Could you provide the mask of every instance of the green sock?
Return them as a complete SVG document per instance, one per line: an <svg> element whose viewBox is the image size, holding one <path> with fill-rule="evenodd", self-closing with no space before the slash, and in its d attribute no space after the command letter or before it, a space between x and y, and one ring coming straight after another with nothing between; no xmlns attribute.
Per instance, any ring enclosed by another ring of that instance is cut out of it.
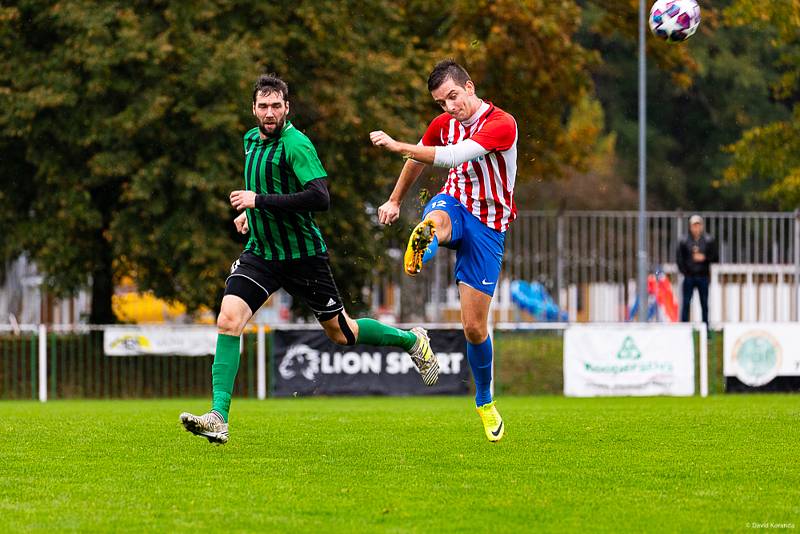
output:
<svg viewBox="0 0 800 534"><path fill-rule="evenodd" d="M212 409L220 414L227 423L235 378L238 370L240 358L240 337L223 334L218 334L215 356L212 367L213 396Z"/></svg>
<svg viewBox="0 0 800 534"><path fill-rule="evenodd" d="M407 351L410 351L418 339L413 332L399 329L369 318L356 319L359 329L357 343L376 346L393 346L400 347Z"/></svg>

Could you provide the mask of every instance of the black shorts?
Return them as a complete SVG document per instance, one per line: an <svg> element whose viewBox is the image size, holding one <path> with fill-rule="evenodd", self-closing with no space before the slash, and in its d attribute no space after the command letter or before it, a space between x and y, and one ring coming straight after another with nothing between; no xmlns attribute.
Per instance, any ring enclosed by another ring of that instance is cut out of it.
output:
<svg viewBox="0 0 800 534"><path fill-rule="evenodd" d="M294 298L305 301L319 321L325 321L336 317L344 308L331 272L327 253L303 259L275 261L266 260L246 250L231 266L231 273L226 282L225 295L237 295L246 302L254 314L266 301L268 297L282 287Z"/></svg>

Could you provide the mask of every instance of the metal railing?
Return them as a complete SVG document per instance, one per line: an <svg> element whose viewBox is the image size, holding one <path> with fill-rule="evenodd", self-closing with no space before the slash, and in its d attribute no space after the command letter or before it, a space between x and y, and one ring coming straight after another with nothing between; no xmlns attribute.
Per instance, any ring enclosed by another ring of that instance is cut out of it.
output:
<svg viewBox="0 0 800 534"><path fill-rule="evenodd" d="M577 320L620 320L622 313L602 314L595 310L623 309L630 305L635 295L637 216L636 211L521 211L508 232L502 277L506 280L540 281L550 292L555 300ZM800 279L800 220L797 212L700 212L705 220L706 230L717 239L720 253L720 265L779 266L782 270L791 269L794 275L790 283L795 290ZM457 321L458 293L453 276L455 253L441 248L437 259L414 280L402 274L401 260L403 250L397 250L394 270L374 283L372 314L389 310L400 321ZM54 302L47 318L33 318L45 305L38 289L31 284L40 279L33 265L22 261L9 275L23 277L27 282L8 280L0 290L0 322L6 322L12 302L26 301L18 320L30 316L29 321L61 322L76 320L87 313L88 300L85 295L71 301ZM651 272L660 267L673 276L673 282L679 282L675 267L678 242L688 231L688 212L672 211L652 211L647 214L648 258ZM774 310L772 316L798 318L797 311Z"/></svg>
<svg viewBox="0 0 800 534"><path fill-rule="evenodd" d="M43 326L24 325L15 331L0 325L0 399L124 398L207 397L211 395L211 368L213 356L146 355L134 356L106 356L103 352L103 326L69 325L47 327L44 340L41 334ZM258 393L256 366L257 354L257 333L246 333L244 337L240 365L233 393L241 397L255 398Z"/></svg>
<svg viewBox="0 0 800 534"><path fill-rule="evenodd" d="M621 320L623 313L595 314L590 307L625 310L635 299L637 268L636 261L637 211L521 211L508 232L502 277L508 280L521 280L541 282L573 320ZM720 256L719 265L762 266L784 273L788 268L794 274L790 282L795 292L800 278L800 222L798 212L699 212L704 218L706 231L717 239ZM646 218L649 268L651 273L658 269L670 274L676 288L680 279L676 265L677 245L688 232L688 212L650 211ZM440 320L457 301L453 276L454 254L438 259L429 273L424 272L418 277L424 286L417 289L426 300L426 320ZM798 320L797 307L793 304L791 310L776 310L773 315ZM421 309L418 301L410 311ZM400 314L408 320L409 314L403 310Z"/></svg>
<svg viewBox="0 0 800 534"><path fill-rule="evenodd" d="M636 212L584 212L566 211L562 213L550 212L522 212L512 226L508 236L505 269L511 279L539 280L556 293L567 285L597 282L625 283L636 278ZM717 239L720 255L720 264L800 265L798 254L798 215L794 212L782 213L699 212L704 217L706 231ZM648 258L651 270L662 265L675 264L678 243L688 232L688 212L647 212Z"/></svg>
<svg viewBox="0 0 800 534"><path fill-rule="evenodd" d="M212 356L187 356L169 355L147 356L107 356L103 353L103 326L61 326L49 329L43 326L24 326L16 331L0 330L0 400L16 399L41 400L80 398L94 399L133 398L210 397L212 389L211 378ZM559 395L563 393L563 334L568 325L564 323L497 323L493 328L495 355L495 389L500 394L544 394ZM234 388L234 396L240 398L267 398L266 388L259 390L259 384L268 384L271 365L258 365L259 354L268 354L272 341L262 325L257 333L245 333L239 369ZM706 344L704 328L697 326L696 333L698 392L702 395L722 392L721 333L714 332ZM458 324L427 324L429 328L461 328ZM287 325L292 329L321 327L308 325Z"/></svg>

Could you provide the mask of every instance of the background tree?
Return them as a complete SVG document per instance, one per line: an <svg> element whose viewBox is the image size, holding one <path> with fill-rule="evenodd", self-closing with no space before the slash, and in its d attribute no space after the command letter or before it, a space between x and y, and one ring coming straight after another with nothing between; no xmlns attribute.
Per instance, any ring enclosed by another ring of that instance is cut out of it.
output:
<svg viewBox="0 0 800 534"><path fill-rule="evenodd" d="M736 0L725 12L725 22L735 33L749 27L762 32L762 39L776 50L777 58L773 61L779 77L771 79L772 97L793 109L793 113L780 120L748 129L739 140L726 147L734 156L724 175L727 184L740 188L745 187L759 191L758 200L776 203L784 209L796 209L800 204L800 30L800 0L787 0L779 2L756 2L752 0Z"/></svg>
<svg viewBox="0 0 800 534"><path fill-rule="evenodd" d="M720 12L731 0L702 1L702 22L697 34L685 43L668 45L647 33L648 203L650 208L719 209L735 210L755 207L747 183L730 189L722 186L720 179L731 158L722 148L740 137L743 131L754 125L787 117L787 109L770 98L770 82L779 76L772 65L777 56L761 29L752 27L732 28L720 24ZM607 164L614 166L616 174L627 187L636 187L638 163L638 0L593 1L585 0L580 42L588 48L601 51L603 60L591 68L597 96L602 103L605 115L605 131L615 135L615 151L608 156ZM610 206L619 205L619 198L613 188L603 202ZM573 197L569 205L573 207L588 207L583 197ZM762 199L758 205L761 209L775 207ZM594 206L599 199L596 195L591 200Z"/></svg>
<svg viewBox="0 0 800 534"><path fill-rule="evenodd" d="M92 282L92 322L112 322L111 300L114 284L122 275L132 274L142 289L152 289L159 297L179 298L191 307L210 302L218 293L222 257L231 257L236 248L228 230L230 215L224 198L238 172L236 133L243 128L241 103L251 65L245 45L233 35L222 36L210 28L224 24L225 13L212 2L196 3L188 10L180 4L138 3L49 2L31 1L4 8L2 32L3 49L2 102L0 124L5 142L21 147L27 169L15 168L18 173L5 178L8 194L21 200L16 213L21 231L15 232L10 248L28 251L46 274L46 285L57 294L69 294Z"/></svg>
<svg viewBox="0 0 800 534"><path fill-rule="evenodd" d="M560 10L545 2L523 2L519 11L488 3L459 2L446 14L431 3L387 1L277 4L236 1L97 3L74 0L27 0L6 5L0 12L3 71L0 75L0 143L4 158L2 199L9 208L3 216L2 249L7 258L26 250L46 274L47 288L61 296L92 284L92 323L113 321L110 303L114 285L122 276L132 275L140 289L186 303L190 309L218 302L224 273L240 249L242 239L233 234L227 192L241 185L241 134L250 127L250 86L259 73L272 70L285 77L292 87L292 121L312 138L331 177L333 210L318 218L332 247L334 269L352 308L363 304L361 290L383 257L388 231L376 227L369 213L387 197L401 163L368 145L368 131L381 127L404 139L420 135L433 109L424 82L434 61L452 55L468 63L487 94L518 115L531 130L520 143L529 172L549 172L564 162L578 162L581 153L565 140L563 114L589 81L581 71L591 55L570 41L579 13L569 1ZM527 60L507 54L512 43L527 53ZM494 22L486 24L480 6L494 12Z"/></svg>
<svg viewBox="0 0 800 534"><path fill-rule="evenodd" d="M402 162L370 145L367 132L381 127L402 140L418 138L438 111L426 90L426 78L435 61L451 56L465 64L475 78L480 93L514 114L520 127L519 206L627 207L636 179L636 1L454 0L446 8L426 0L269 3L234 0L91 2L80 0L21 0L0 6L0 154L2 165L0 253L7 259L26 251L46 274L46 286L60 296L91 285L93 322L110 322L113 287L123 276L133 276L140 289L183 302L191 309L218 303L226 270L244 242L233 230L227 195L242 184L241 135L251 127L251 86L260 72L277 72L291 86L292 122L313 140L330 175L332 210L317 217L331 246L333 269L349 307L356 312L365 307L363 289L376 272L399 272L399 264L386 256L387 243L403 241L407 227L379 228L373 213L389 194ZM771 3L771 11L750 0L706 2L701 32L684 45L670 47L649 38L649 172L653 207L742 207L752 192L781 182L764 199L791 198L785 191L796 191L796 123L786 105L796 103L797 1ZM567 176L567 184L542 189L538 183ZM726 180L734 187L717 187L724 168L733 161ZM408 201L409 223L419 213L419 202ZM596 184L591 195L579 195L577 184ZM721 148L740 139L744 130L753 128L727 155ZM727 7L728 26L717 24L719 10ZM758 25L733 27L734 20L758 20ZM442 184L435 176L424 185L435 192ZM762 157L772 147L786 147L772 158ZM753 173L760 181L743 180Z"/></svg>

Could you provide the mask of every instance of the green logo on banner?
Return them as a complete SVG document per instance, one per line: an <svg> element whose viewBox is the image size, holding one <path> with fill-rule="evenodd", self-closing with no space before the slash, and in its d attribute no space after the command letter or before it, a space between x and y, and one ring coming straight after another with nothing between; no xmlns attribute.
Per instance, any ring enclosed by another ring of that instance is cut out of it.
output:
<svg viewBox="0 0 800 534"><path fill-rule="evenodd" d="M640 351L635 344L631 336L626 336L620 349L617 354L617 358L623 360L636 360L640 359L642 355Z"/></svg>
<svg viewBox="0 0 800 534"><path fill-rule="evenodd" d="M755 331L747 333L738 339L733 351L733 356L737 364L737 378L747 385L757 387L770 382L778 373L780 366L781 348L777 340L765 332Z"/></svg>

